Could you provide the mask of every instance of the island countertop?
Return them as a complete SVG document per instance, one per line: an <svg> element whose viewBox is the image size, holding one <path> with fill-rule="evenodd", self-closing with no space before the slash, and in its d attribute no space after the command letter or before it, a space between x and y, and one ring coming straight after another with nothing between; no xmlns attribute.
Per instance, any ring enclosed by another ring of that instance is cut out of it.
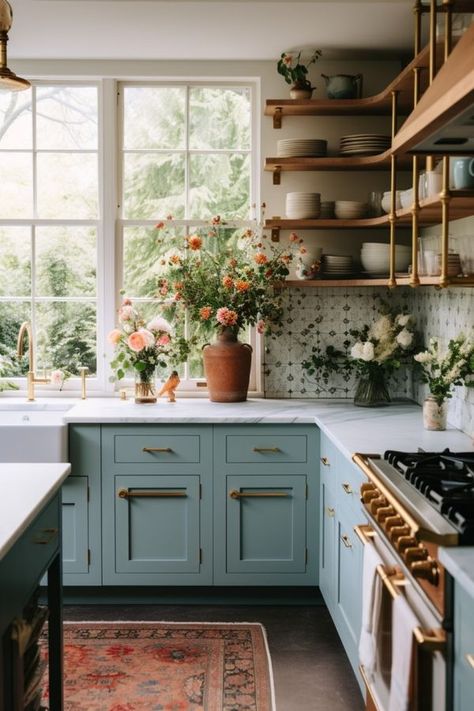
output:
<svg viewBox="0 0 474 711"><path fill-rule="evenodd" d="M383 453L386 449L440 451L447 447L454 451L474 451L474 444L469 436L451 426L444 432L427 431L423 428L421 407L412 402L395 402L384 408L367 408L355 407L349 400L269 399L250 399L241 403L215 403L199 398L178 399L176 403L169 403L163 399L156 404L136 404L131 400L122 401L116 398L92 398L77 404L65 414L65 420L70 423L123 424L141 423L156 424L241 424L253 425L278 424L316 424L349 458L355 452Z"/></svg>
<svg viewBox="0 0 474 711"><path fill-rule="evenodd" d="M2 494L0 498L0 560L6 555L48 501L57 491L70 472L71 466L65 463L46 463L42 464L32 463L1 463L0 468L0 478Z"/></svg>

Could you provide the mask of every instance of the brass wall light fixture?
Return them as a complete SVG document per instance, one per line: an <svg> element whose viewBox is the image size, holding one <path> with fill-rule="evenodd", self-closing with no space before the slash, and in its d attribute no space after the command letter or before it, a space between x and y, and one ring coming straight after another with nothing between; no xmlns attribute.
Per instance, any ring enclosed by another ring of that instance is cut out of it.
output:
<svg viewBox="0 0 474 711"><path fill-rule="evenodd" d="M19 91L27 89L31 86L29 81L19 77L7 67L7 51L8 33L12 25L13 13L11 6L7 0L0 0L0 90L9 91Z"/></svg>

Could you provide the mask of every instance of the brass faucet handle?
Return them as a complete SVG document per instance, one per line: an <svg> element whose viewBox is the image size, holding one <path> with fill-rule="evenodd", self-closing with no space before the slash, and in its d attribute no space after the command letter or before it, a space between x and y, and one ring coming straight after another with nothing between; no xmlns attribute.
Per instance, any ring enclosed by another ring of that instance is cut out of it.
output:
<svg viewBox="0 0 474 711"><path fill-rule="evenodd" d="M78 369L80 374L81 380L81 399L84 400L86 399L86 382L87 374L89 370L89 368L85 366L82 366Z"/></svg>

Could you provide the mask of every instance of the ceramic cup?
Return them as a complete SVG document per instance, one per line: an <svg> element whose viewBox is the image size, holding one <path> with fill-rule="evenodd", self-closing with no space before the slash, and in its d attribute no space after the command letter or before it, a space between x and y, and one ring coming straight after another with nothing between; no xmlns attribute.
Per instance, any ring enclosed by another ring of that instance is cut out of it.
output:
<svg viewBox="0 0 474 711"><path fill-rule="evenodd" d="M455 189L467 189L474 188L474 158L468 157L460 157L452 159L453 167L453 181Z"/></svg>
<svg viewBox="0 0 474 711"><path fill-rule="evenodd" d="M426 185L426 197L438 195L441 191L442 187L442 175L435 171L427 171L425 175Z"/></svg>

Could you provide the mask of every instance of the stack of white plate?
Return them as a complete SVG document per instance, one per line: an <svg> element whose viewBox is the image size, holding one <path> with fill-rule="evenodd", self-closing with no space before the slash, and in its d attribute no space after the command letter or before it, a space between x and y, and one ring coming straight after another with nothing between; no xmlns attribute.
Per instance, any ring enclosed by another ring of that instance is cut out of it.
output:
<svg viewBox="0 0 474 711"><path fill-rule="evenodd" d="M327 155L327 141L320 139L282 139L277 142L278 157L319 157Z"/></svg>
<svg viewBox="0 0 474 711"><path fill-rule="evenodd" d="M329 277L345 277L350 276L353 272L353 260L351 255L323 255L323 262L324 274Z"/></svg>
<svg viewBox="0 0 474 711"><path fill-rule="evenodd" d="M320 215L320 193L295 192L291 192L286 194L286 216L290 219L305 219L318 218Z"/></svg>
<svg viewBox="0 0 474 711"><path fill-rule="evenodd" d="M339 219L358 219L363 218L367 214L368 208L367 203L356 201L335 201L335 216Z"/></svg>
<svg viewBox="0 0 474 711"><path fill-rule="evenodd" d="M361 263L364 270L371 275L376 275L385 276L389 273L390 257L390 245L382 243L363 243L361 253ZM411 247L404 245L396 245L395 260L395 271L403 273L407 271L411 256Z"/></svg>
<svg viewBox="0 0 474 711"><path fill-rule="evenodd" d="M320 208L320 219L333 219L335 216L335 201L322 201Z"/></svg>
<svg viewBox="0 0 474 711"><path fill-rule="evenodd" d="M340 154L349 156L352 155L369 155L383 153L391 146L391 140L390 136L375 134L352 134L341 137L340 142Z"/></svg>

